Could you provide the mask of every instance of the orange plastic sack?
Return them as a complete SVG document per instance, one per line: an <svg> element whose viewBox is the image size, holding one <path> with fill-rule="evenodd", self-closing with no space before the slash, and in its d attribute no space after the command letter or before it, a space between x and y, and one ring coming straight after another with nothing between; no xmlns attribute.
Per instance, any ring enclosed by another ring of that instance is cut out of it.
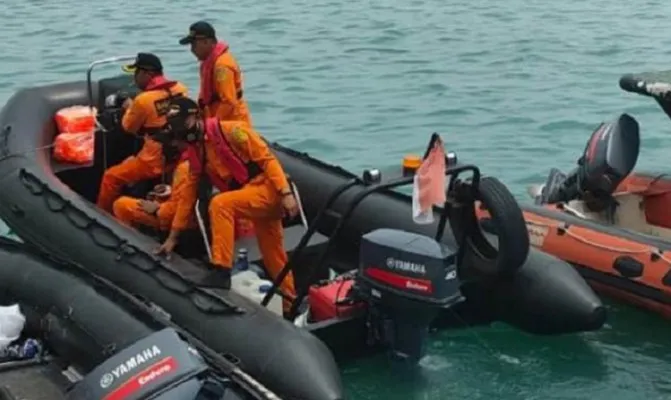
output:
<svg viewBox="0 0 671 400"><path fill-rule="evenodd" d="M56 136L54 147L54 151L53 155L55 159L61 162L76 164L87 164L93 162L94 154L94 136L93 132L81 132L77 133L62 133Z"/></svg>
<svg viewBox="0 0 671 400"><path fill-rule="evenodd" d="M59 133L71 133L92 132L95 130L97 110L86 106L79 105L64 108L56 112L55 119Z"/></svg>

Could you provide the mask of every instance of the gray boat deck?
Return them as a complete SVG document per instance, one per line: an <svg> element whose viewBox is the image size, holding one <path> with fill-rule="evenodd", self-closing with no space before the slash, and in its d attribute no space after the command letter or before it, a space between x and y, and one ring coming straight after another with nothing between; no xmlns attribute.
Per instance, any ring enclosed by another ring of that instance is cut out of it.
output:
<svg viewBox="0 0 671 400"><path fill-rule="evenodd" d="M61 372L59 367L52 363L44 364L20 366L6 370L0 363L0 400L55 400L66 399L65 392L69 382ZM3 396L7 393L14 397L7 398Z"/></svg>

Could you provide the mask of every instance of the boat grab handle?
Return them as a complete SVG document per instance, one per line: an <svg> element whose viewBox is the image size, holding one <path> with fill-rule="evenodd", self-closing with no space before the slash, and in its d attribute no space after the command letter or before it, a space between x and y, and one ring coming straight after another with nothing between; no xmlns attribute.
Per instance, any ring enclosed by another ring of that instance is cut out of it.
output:
<svg viewBox="0 0 671 400"><path fill-rule="evenodd" d="M196 200L195 211L197 221L199 228L207 253L209 261L212 257L210 245L208 238L206 227L199 208L200 204L200 200Z"/></svg>
<svg viewBox="0 0 671 400"><path fill-rule="evenodd" d="M293 181L289 181L292 188L293 193L296 199L302 224L307 231L308 228L308 224L307 220L302 203L299 192L297 187Z"/></svg>

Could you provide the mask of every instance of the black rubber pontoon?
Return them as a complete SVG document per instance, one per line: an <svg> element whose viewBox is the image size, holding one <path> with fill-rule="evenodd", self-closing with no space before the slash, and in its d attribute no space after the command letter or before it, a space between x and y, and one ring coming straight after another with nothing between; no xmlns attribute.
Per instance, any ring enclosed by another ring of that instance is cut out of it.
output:
<svg viewBox="0 0 671 400"><path fill-rule="evenodd" d="M223 385L221 395L233 399L279 400L280 399L231 363L188 335L183 338L173 336L181 330L175 330L163 315L119 288L79 267L29 253L33 248L0 237L0 304L18 304L27 321L21 336L42 340L48 350L47 356L13 361L0 361L0 392L1 398L65 399L71 389L82 390L81 382L92 381L86 375L98 368L111 373L115 381L109 386L110 391L126 380L131 381L134 374L151 365L151 360L132 359L147 364L123 363L138 352L131 349L144 342L158 343L157 339L171 337L180 342L187 339L202 359L210 362L210 373L202 361L199 374L189 383L195 391L201 390L206 379L212 378ZM98 378L94 378L92 382L99 392ZM164 346L163 352L168 354L171 346ZM127 393L127 398L140 398ZM154 332L163 331L155 337Z"/></svg>
<svg viewBox="0 0 671 400"><path fill-rule="evenodd" d="M470 248L464 266L466 278L462 290L467 299L466 306L471 314L488 315L491 320L506 322L524 331L536 334L554 335L599 329L605 321L605 311L600 300L569 264L540 251L530 249L526 260L521 267L508 276L497 278L491 275L496 261L492 255L478 254L471 242L464 244ZM440 210L434 209L435 223L428 225L420 225L413 223L411 215L411 196L390 190L384 190L365 197L339 229L336 253L352 255L348 264L356 263L361 236L379 227L383 227L422 234L431 237L436 236L436 232L443 232L441 242L454 245L457 241L448 227L440 226L441 218ZM349 181L359 181L340 195L330 208L337 214L346 212L352 202L370 189L359 177L339 167L329 165L301 153L273 144L275 153L302 193L310 193L310 202L302 202L309 220L320 212L321 205L326 204L330 195ZM326 217L319 227L319 231L327 237L331 234L338 223L338 218ZM497 243L497 237L486 234L488 241ZM467 204L462 213L467 216L472 215Z"/></svg>

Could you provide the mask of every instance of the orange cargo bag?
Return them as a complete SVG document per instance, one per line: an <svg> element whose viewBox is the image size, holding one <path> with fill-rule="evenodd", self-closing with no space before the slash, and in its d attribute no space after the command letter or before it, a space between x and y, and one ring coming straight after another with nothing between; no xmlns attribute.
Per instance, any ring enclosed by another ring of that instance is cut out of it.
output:
<svg viewBox="0 0 671 400"><path fill-rule="evenodd" d="M60 133L68 133L91 132L95 130L96 123L97 109L86 106L79 105L75 106L67 107L56 112L55 118L59 134Z"/></svg>
<svg viewBox="0 0 671 400"><path fill-rule="evenodd" d="M94 156L94 139L97 109L84 106L73 106L59 110L56 114L55 119L59 133L55 139L53 156L57 161L76 164L87 164L93 162Z"/></svg>
<svg viewBox="0 0 671 400"><path fill-rule="evenodd" d="M94 136L92 132L82 132L78 133L61 133L56 137L54 145L54 157L57 161L77 164L86 164L92 162L94 158Z"/></svg>

